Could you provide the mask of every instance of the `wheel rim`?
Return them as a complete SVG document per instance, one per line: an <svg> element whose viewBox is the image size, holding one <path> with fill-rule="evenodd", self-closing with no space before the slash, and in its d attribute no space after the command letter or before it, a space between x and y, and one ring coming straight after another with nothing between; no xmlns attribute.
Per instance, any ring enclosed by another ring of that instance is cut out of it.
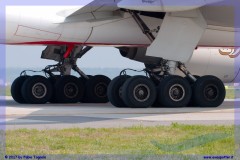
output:
<svg viewBox="0 0 240 160"><path fill-rule="evenodd" d="M71 98L75 98L78 94L79 91L77 85L74 83L67 83L64 87L64 95L65 93L66 97Z"/></svg>
<svg viewBox="0 0 240 160"><path fill-rule="evenodd" d="M209 101L213 101L217 99L219 94L219 90L217 86L213 84L211 84L207 85L204 89L204 97Z"/></svg>
<svg viewBox="0 0 240 160"><path fill-rule="evenodd" d="M133 93L135 99L140 102L144 102L149 99L150 95L150 89L147 85L143 84L140 84L138 85L134 88Z"/></svg>
<svg viewBox="0 0 240 160"><path fill-rule="evenodd" d="M45 97L47 93L47 88L45 84L41 83L36 83L32 88L32 95L37 98L40 99Z"/></svg>
<svg viewBox="0 0 240 160"><path fill-rule="evenodd" d="M179 84L176 84L172 86L169 90L169 95L171 99L172 100L176 102L178 102L184 99L185 95L185 90L183 86Z"/></svg>
<svg viewBox="0 0 240 160"><path fill-rule="evenodd" d="M95 95L97 95L99 97L103 98L107 96L107 89L108 85L104 83L98 83L95 87Z"/></svg>

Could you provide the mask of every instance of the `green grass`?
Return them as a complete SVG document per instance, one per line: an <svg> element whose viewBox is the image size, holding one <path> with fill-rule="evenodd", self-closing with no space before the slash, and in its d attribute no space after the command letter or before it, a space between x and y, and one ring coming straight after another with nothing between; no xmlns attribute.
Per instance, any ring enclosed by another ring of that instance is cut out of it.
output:
<svg viewBox="0 0 240 160"><path fill-rule="evenodd" d="M181 125L176 123L169 126L145 127L139 126L128 128L111 128L93 129L89 128L83 129L73 128L75 129L51 130L26 130L28 129L12 130L6 131L6 150L7 154L18 154L22 155L31 154L104 154L139 154L143 155L162 154L184 154L219 155L233 155L236 148L234 141L234 126L212 126L190 125ZM175 149L170 149L172 145Z"/></svg>
<svg viewBox="0 0 240 160"><path fill-rule="evenodd" d="M6 88L6 96L11 96L11 88L12 87L8 86Z"/></svg>
<svg viewBox="0 0 240 160"><path fill-rule="evenodd" d="M226 92L226 97L227 99L231 99L240 98L240 89L227 89Z"/></svg>

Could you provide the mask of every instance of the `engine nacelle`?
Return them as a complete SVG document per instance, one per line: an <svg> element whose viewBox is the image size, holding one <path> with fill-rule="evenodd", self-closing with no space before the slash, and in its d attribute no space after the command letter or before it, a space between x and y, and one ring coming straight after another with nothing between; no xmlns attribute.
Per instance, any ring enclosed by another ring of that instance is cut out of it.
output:
<svg viewBox="0 0 240 160"><path fill-rule="evenodd" d="M221 79L224 83L238 82L240 81L240 76L239 72L240 70L240 66L239 59L240 61L240 56L238 56L240 52L240 50L236 49L227 49L205 48L202 48L195 50L193 55L189 63L187 64L186 65L190 72L196 75L201 75L199 76L208 75L212 75L216 76Z"/></svg>
<svg viewBox="0 0 240 160"><path fill-rule="evenodd" d="M188 69L193 75L197 75L201 76L206 75L212 75L216 76L222 80L223 82L227 83L236 82L234 83L240 82L240 49L228 49L206 48L200 48L195 50L193 55L189 63L186 64L186 65ZM142 62L146 64L158 64L160 60L160 59L152 57L147 57L146 54L146 48L122 48L121 47L120 52L123 56L131 59L137 61ZM182 75L184 75L178 70L177 69L177 74Z"/></svg>

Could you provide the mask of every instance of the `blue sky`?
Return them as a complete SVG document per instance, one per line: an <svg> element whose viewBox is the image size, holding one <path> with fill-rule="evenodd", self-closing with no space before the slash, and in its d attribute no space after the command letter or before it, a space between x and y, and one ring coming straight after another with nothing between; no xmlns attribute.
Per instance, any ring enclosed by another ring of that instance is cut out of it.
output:
<svg viewBox="0 0 240 160"><path fill-rule="evenodd" d="M90 51L83 57L78 61L78 65L83 68L135 68L139 69L144 67L145 66L141 63L134 61L128 59L123 57L120 55L118 50L112 47L95 47ZM44 46L6 46L6 63L7 61L6 67L9 68L22 68L26 69L37 68L43 68L47 65L57 63L54 61L48 60L44 60L40 58L42 50L46 47Z"/></svg>

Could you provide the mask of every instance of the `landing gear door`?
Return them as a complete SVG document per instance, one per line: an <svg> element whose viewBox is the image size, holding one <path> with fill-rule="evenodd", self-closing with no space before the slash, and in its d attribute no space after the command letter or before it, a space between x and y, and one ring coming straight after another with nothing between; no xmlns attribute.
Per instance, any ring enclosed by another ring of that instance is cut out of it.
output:
<svg viewBox="0 0 240 160"><path fill-rule="evenodd" d="M199 10L194 10L190 11L173 13L168 13L165 17L162 24L159 32L156 38L148 49L147 52L147 56L158 57L169 60L178 61L185 63L189 61L192 55L194 50L198 44L199 41L205 31L207 25L205 20L202 14Z"/></svg>
<svg viewBox="0 0 240 160"><path fill-rule="evenodd" d="M45 50L42 51L42 53L41 58L44 59L54 60L58 62L60 61L62 56L63 56L64 53L62 53L62 46L47 46Z"/></svg>

